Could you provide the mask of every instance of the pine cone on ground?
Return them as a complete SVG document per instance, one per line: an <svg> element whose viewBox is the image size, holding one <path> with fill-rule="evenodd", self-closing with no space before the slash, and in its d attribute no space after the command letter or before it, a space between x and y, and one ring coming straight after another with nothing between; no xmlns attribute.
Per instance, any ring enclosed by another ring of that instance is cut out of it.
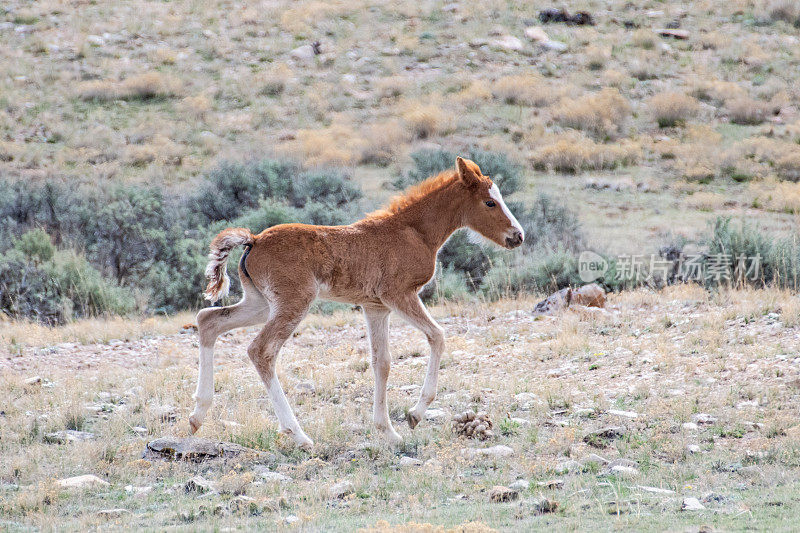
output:
<svg viewBox="0 0 800 533"><path fill-rule="evenodd" d="M467 411L453 417L455 432L459 435L463 435L469 438L476 438L482 440L486 440L494 436L492 429L493 425L486 412L475 413L471 411Z"/></svg>

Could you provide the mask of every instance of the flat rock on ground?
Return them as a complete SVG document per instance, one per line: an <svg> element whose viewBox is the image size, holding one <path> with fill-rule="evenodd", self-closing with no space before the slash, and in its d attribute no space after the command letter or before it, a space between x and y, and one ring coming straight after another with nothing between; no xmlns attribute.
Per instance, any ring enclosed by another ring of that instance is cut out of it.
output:
<svg viewBox="0 0 800 533"><path fill-rule="evenodd" d="M249 448L233 443L212 441L208 439L190 437L186 438L162 437L148 443L142 455L142 459L181 460L199 462L220 458L235 457L246 453L259 458L269 457L275 458L270 454Z"/></svg>

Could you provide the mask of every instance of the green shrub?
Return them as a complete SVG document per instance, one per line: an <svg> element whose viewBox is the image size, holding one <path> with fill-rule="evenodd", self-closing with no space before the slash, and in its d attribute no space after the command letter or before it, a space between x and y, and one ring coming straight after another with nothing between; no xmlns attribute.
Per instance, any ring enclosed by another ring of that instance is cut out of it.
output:
<svg viewBox="0 0 800 533"><path fill-rule="evenodd" d="M517 217L525 232L525 248L529 250L555 250L559 248L575 252L582 249L584 241L578 219L575 213L565 205L556 201L548 195L539 194L529 209L525 209L521 203L509 202L508 207Z"/></svg>
<svg viewBox="0 0 800 533"><path fill-rule="evenodd" d="M550 253L537 256L528 256L518 263L512 264L499 264L490 270L484 279L481 289L484 295L491 300L516 295L527 292L540 292L549 293L568 286L577 286L583 284L578 275L578 264L576 256L570 252L560 249Z"/></svg>
<svg viewBox="0 0 800 533"><path fill-rule="evenodd" d="M490 267L495 254L494 250L489 246L483 246L470 241L469 230L463 229L455 232L440 250L438 254L438 260L443 268L459 272L463 276L470 287L475 288L479 286Z"/></svg>
<svg viewBox="0 0 800 533"><path fill-rule="evenodd" d="M468 281L462 273L452 268L437 268L436 272L429 291L424 300L431 303L440 303L444 301L457 302L467 302L475 298L470 289L470 285Z"/></svg>
<svg viewBox="0 0 800 533"><path fill-rule="evenodd" d="M43 262L50 261L53 257L55 253L55 248L50 239L50 237L43 229L35 229L27 232L14 241L14 248L29 258L37 262Z"/></svg>
<svg viewBox="0 0 800 533"><path fill-rule="evenodd" d="M497 152L473 150L466 156L475 162L480 168L482 173L493 180L504 195L511 195L522 187L522 166L510 160L506 154ZM422 149L411 154L413 167L392 182L394 189L403 189L449 169L454 169L457 154L445 150L431 149Z"/></svg>

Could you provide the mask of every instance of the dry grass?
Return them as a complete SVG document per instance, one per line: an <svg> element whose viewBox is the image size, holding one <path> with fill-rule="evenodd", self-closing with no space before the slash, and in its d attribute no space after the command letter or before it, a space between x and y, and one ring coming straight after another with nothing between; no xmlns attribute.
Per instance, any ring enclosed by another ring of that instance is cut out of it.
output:
<svg viewBox="0 0 800 533"><path fill-rule="evenodd" d="M725 106L725 110L731 122L736 124L747 125L756 125L765 121L771 111L771 107L766 103L746 97L742 97L726 101Z"/></svg>
<svg viewBox="0 0 800 533"><path fill-rule="evenodd" d="M78 88L78 96L82 99L88 101L101 101L122 100L164 98L175 96L180 92L181 84L176 78L164 75L158 72L146 72L118 82L109 80L96 80L81 83Z"/></svg>
<svg viewBox="0 0 800 533"><path fill-rule="evenodd" d="M673 127L681 125L685 125L687 120L695 117L699 112L699 103L692 97L682 93L672 92L665 92L653 96L648 102L648 107L659 127Z"/></svg>
<svg viewBox="0 0 800 533"><path fill-rule="evenodd" d="M494 97L505 104L514 105L519 105L535 107L542 107L547 105L553 100L552 90L543 81L540 77L533 75L503 76L491 84L491 92Z"/></svg>
<svg viewBox="0 0 800 533"><path fill-rule="evenodd" d="M618 144L606 144L598 143L584 136L566 134L555 138L549 143L534 150L528 158L536 169L573 173L587 170L600 170L613 169L635 163L640 156L641 149L637 144L629 142Z"/></svg>
<svg viewBox="0 0 800 533"><path fill-rule="evenodd" d="M403 117L410 134L414 139L426 139L434 136L438 134L444 129L446 119L445 114L438 105L414 105L404 112Z"/></svg>
<svg viewBox="0 0 800 533"><path fill-rule="evenodd" d="M615 138L621 135L631 114L631 109L630 105L617 89L606 88L595 94L589 94L576 99L564 98L554 112L555 118L562 126L583 130L600 139Z"/></svg>

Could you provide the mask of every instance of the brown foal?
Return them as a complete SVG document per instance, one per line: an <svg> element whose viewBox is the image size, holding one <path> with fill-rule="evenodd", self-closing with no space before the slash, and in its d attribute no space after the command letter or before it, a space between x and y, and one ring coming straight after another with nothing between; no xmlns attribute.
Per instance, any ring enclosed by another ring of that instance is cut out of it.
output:
<svg viewBox="0 0 800 533"><path fill-rule="evenodd" d="M300 224L276 225L255 236L245 228L229 228L218 234L212 242L206 274L209 282L204 296L213 303L228 293L229 281L225 266L230 251L239 244L248 247L238 267L244 297L233 306L203 308L197 316L200 342L198 385L194 397L197 404L189 419L192 432L198 431L211 405L213 394L213 349L217 336L234 328L267 322L248 348L248 354L265 384L282 432L291 436L300 447L309 448L314 444L302 430L275 375L278 352L306 314L315 298L358 304L363 308L368 330L375 381L373 416L375 425L392 445L403 442L389 419L386 392L390 363L388 344L388 317L392 310L425 334L431 349L426 375L418 402L408 413L408 423L413 430L435 398L440 360L444 345L444 331L431 317L418 297L418 291L433 277L437 252L455 230L466 226L505 248L514 248L523 243L524 231L505 204L498 188L472 161L457 158L455 171L447 171L428 179L392 201L388 207L350 225L329 227Z"/></svg>

